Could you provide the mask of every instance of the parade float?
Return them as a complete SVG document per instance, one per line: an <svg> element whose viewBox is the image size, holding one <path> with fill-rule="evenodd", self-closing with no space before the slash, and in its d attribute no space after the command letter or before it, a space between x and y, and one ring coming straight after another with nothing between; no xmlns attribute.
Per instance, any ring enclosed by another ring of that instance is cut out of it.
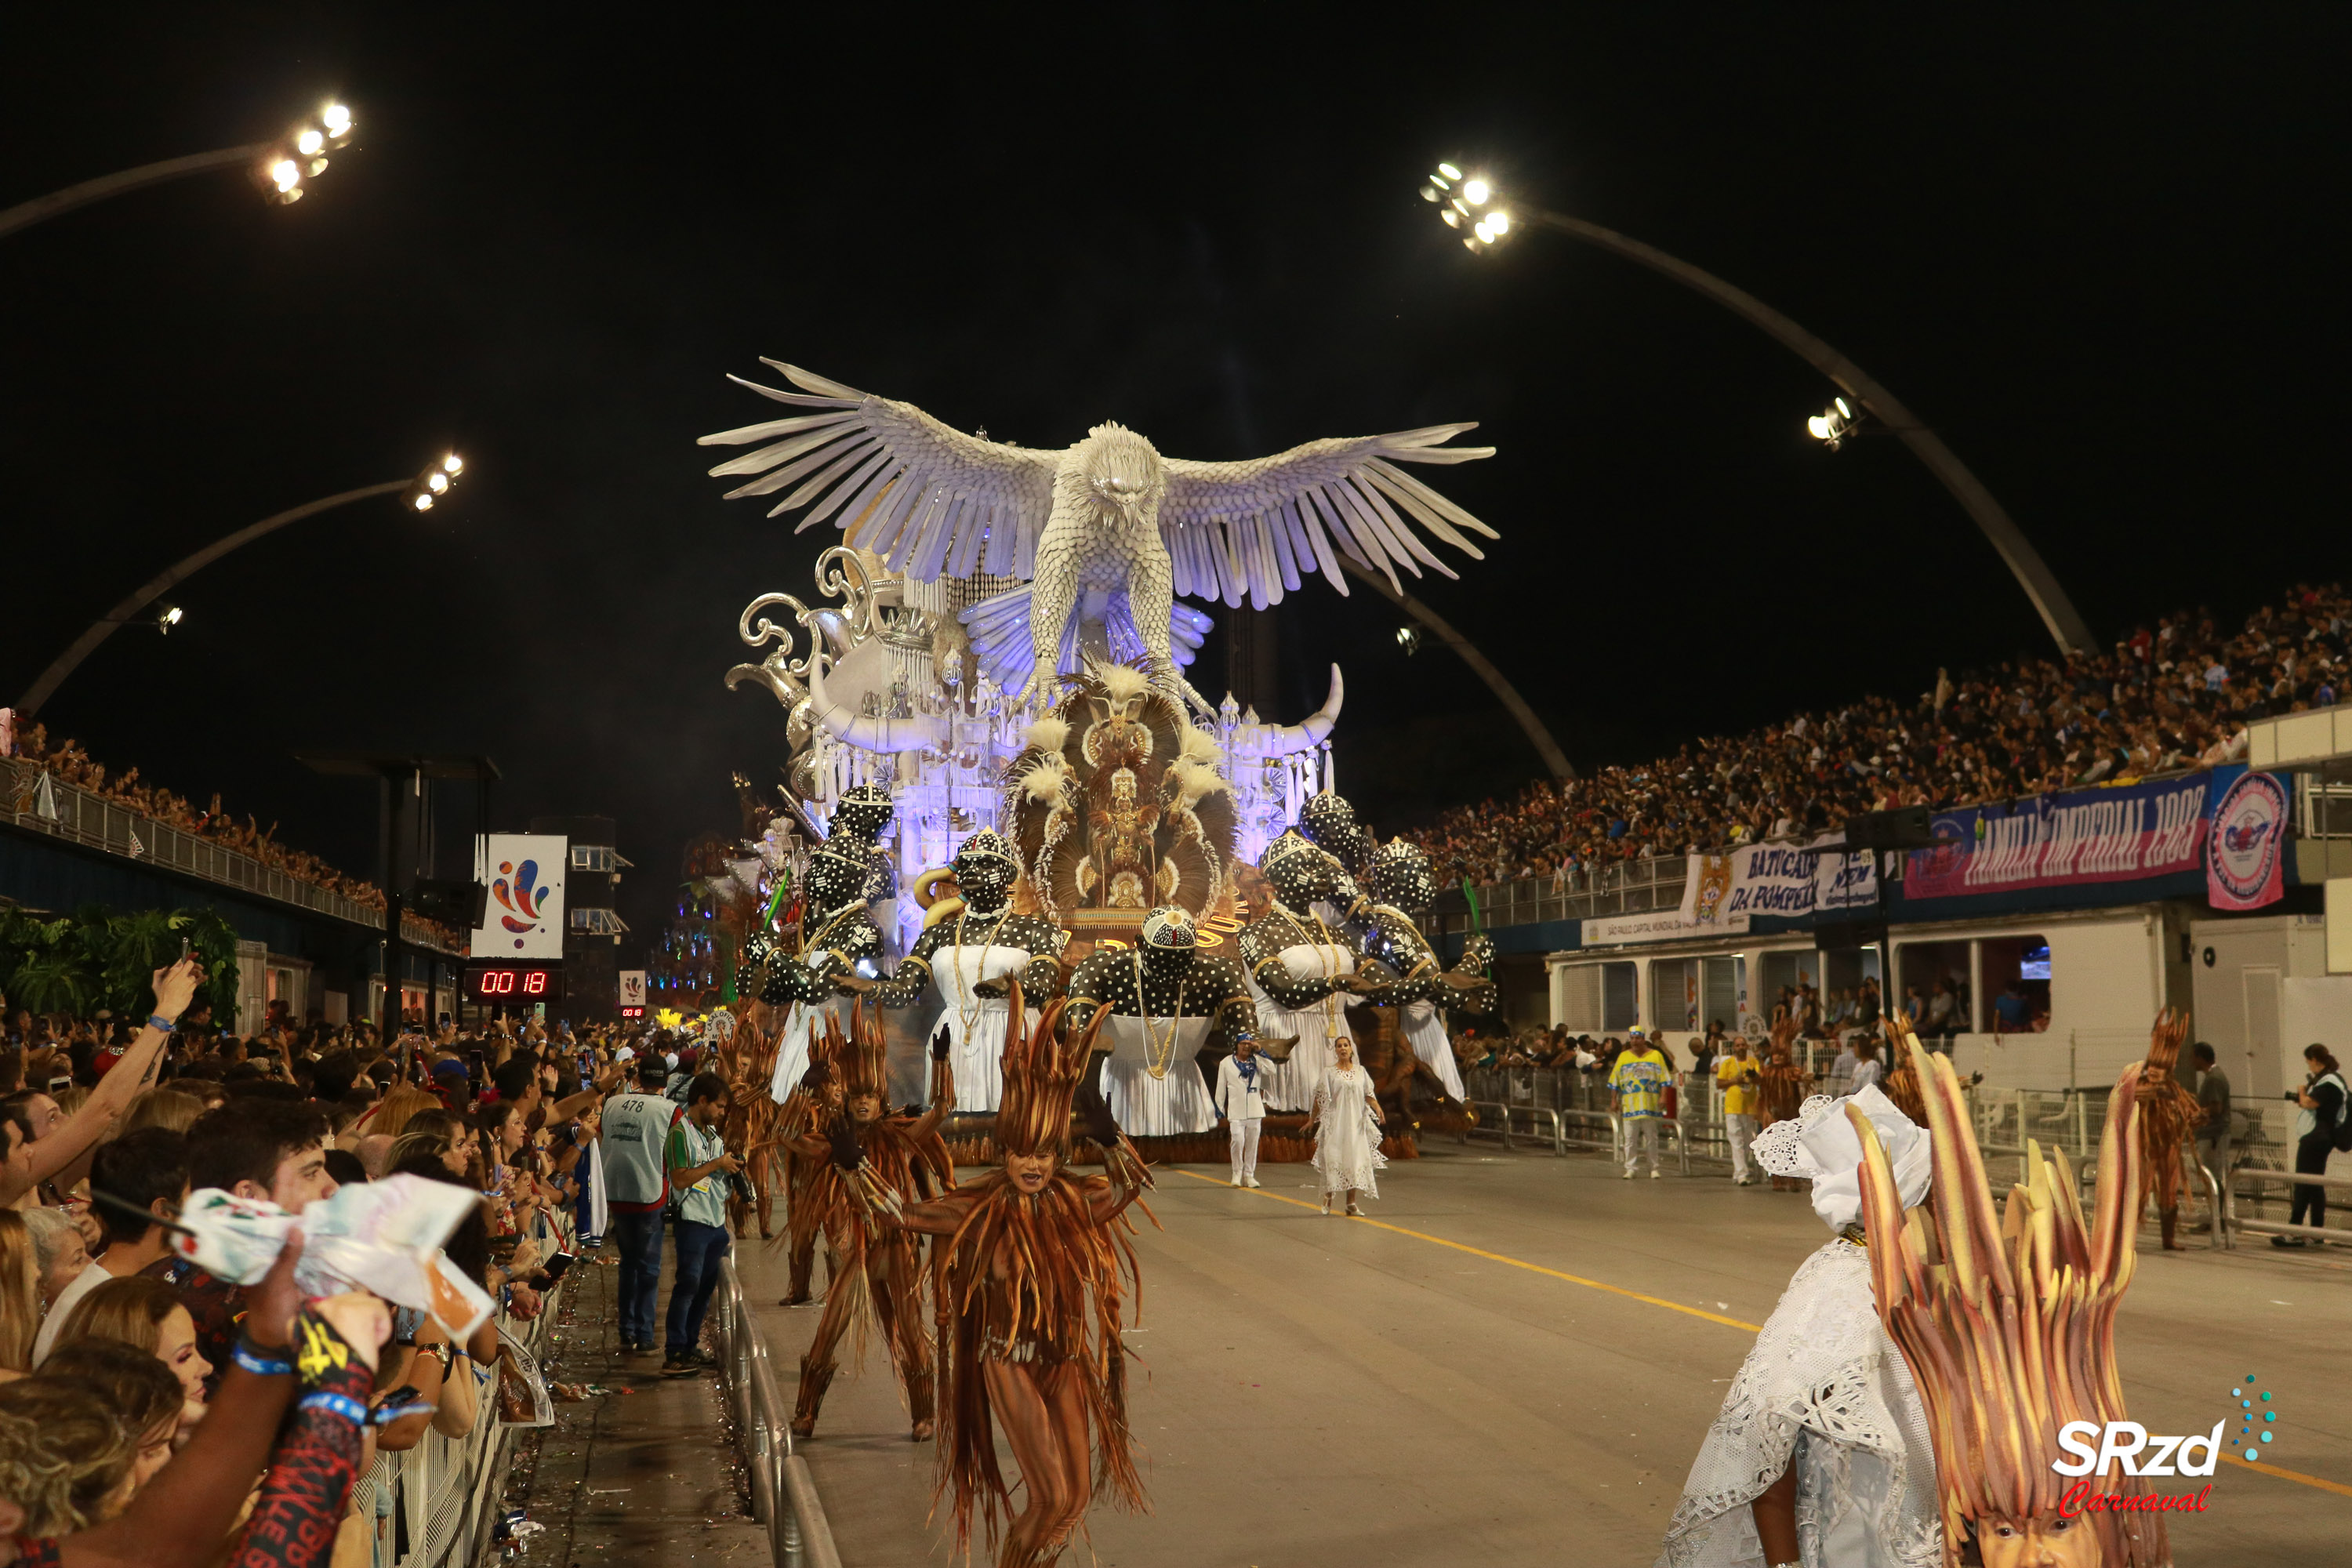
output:
<svg viewBox="0 0 2352 1568"><path fill-rule="evenodd" d="M1375 847L1367 835L1323 847L1296 831L1337 787L1329 741L1345 696L1336 664L1323 707L1297 724L1272 723L1227 696L1213 704L1185 678L1214 620L1197 602L1266 608L1318 571L1344 595L1341 557L1396 581L1396 567L1451 574L1413 526L1475 557L1470 535L1494 532L1398 466L1483 458L1492 448L1446 447L1468 424L1313 443L1266 458L1218 464L1163 458L1140 435L1107 423L1065 450L1030 449L963 434L915 409L769 360L789 386L739 383L798 412L702 439L753 449L710 470L743 481L729 498L778 496L770 516L805 508L800 530L830 521L846 537L817 556L813 597L763 591L738 616L737 636L758 657L727 671L729 687L762 686L785 711L782 804L736 874L756 932L745 943L746 989L789 1016L771 1070L779 1101L799 1079L812 1030L878 989L888 1008L893 1098L919 1093L925 1043L945 1013L1001 996L1004 974L1033 975L1041 939L1005 931L1050 930L1065 981L1093 953L1131 951L1151 909L1184 910L1202 947L1231 963L1247 930L1286 913L1324 1011L1370 1015L1373 982L1412 983L1388 1011L1471 994L1480 976L1433 985L1425 943L1412 976L1390 972L1411 915L1363 895L1353 879ZM1220 1142L1196 1095L1128 1097L1129 1103L1182 1106L1134 1132L1163 1157ZM1294 911L1256 868L1277 845L1326 860L1328 876L1286 879L1329 901ZM955 868L967 844L1008 859L1009 892L992 868L981 910L961 896ZM1139 1068L1154 1079L1195 1067L1149 1049L1157 1018L1138 991ZM1266 1038L1282 1050L1294 1016L1252 984ZM984 1142L992 1102L959 1105L958 1142ZM1224 1047L1220 1027L1182 1054L1213 1062ZM994 1050L963 1017L957 1049ZM1400 1045L1399 1101L1410 1092L1412 1052ZM897 971L921 946L911 986ZM1423 1072L1443 1105L1445 1073Z"/></svg>

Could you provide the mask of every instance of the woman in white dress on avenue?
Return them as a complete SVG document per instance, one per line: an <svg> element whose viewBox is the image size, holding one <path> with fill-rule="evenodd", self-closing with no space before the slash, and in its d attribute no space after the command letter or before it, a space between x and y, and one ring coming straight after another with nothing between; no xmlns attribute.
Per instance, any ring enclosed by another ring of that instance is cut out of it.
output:
<svg viewBox="0 0 2352 1568"><path fill-rule="evenodd" d="M1356 1063L1353 1040L1344 1034L1331 1040L1336 1065L1316 1079L1307 1127L1316 1130L1316 1151L1312 1162L1321 1174L1322 1213L1329 1215L1334 1194L1346 1194L1346 1214L1361 1216L1358 1194L1378 1198L1375 1172L1387 1163L1380 1149L1381 1114L1369 1074Z"/></svg>

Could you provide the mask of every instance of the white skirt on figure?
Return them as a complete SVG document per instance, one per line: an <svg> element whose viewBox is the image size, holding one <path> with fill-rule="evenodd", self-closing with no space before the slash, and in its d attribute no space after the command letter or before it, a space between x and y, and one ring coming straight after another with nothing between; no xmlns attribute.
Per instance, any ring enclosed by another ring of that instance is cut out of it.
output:
<svg viewBox="0 0 2352 1568"><path fill-rule="evenodd" d="M950 1033L950 1056L956 1089L956 1110L962 1113L992 1112L998 1110L1003 1097L1002 1060L1010 1014L1010 998L976 996L971 988L981 981L1021 977L1034 955L1025 950L997 944L971 944L940 946L929 955L933 982L946 1003L941 1018ZM1035 1008L1024 1008L1024 1021L1034 1026L1039 1016Z"/></svg>
<svg viewBox="0 0 2352 1568"><path fill-rule="evenodd" d="M1265 1057L1262 1075L1264 1101L1270 1110L1303 1110L1311 1107L1317 1082L1335 1064L1331 1040L1349 1034L1345 1021L1345 994L1335 993L1302 1009L1286 1008L1276 1002L1251 979L1248 986L1255 1005L1260 1035L1297 1039L1286 1062L1278 1063ZM1351 973L1356 970L1353 953L1331 944L1300 944L1284 949L1278 955L1292 979L1303 981Z"/></svg>
<svg viewBox="0 0 2352 1568"><path fill-rule="evenodd" d="M1110 1016L1097 1039L1109 1044L1110 1054L1101 1066L1103 1095L1122 1131L1131 1136L1163 1136L1207 1131L1216 1125L1215 1110L1196 1059L1213 1021L1202 1016L1171 1020Z"/></svg>
<svg viewBox="0 0 2352 1568"><path fill-rule="evenodd" d="M785 1101L805 1074L810 1065L812 1039L822 1033L824 1017L835 1017L843 1032L846 1034L853 998L836 992L814 1006L795 1001L789 1009L783 1026L771 1086L771 1098L779 1104Z"/></svg>
<svg viewBox="0 0 2352 1568"><path fill-rule="evenodd" d="M1417 1058L1434 1072L1449 1097L1461 1101L1466 1095L1443 1014L1434 1001L1425 999L1408 1003L1402 1010L1402 1034Z"/></svg>
<svg viewBox="0 0 2352 1568"><path fill-rule="evenodd" d="M1797 1472L1797 1514L1801 1562L1808 1568L1938 1568L1943 1560L1935 1462L1926 1413L1906 1364L1875 1313L1866 1250L1843 1239L1823 1246L1800 1267L1741 1367L1699 1451L1667 1531L1657 1568L1749 1568L1765 1561L1749 1505L1792 1465Z"/></svg>
<svg viewBox="0 0 2352 1568"><path fill-rule="evenodd" d="M1318 1083L1314 1108L1317 1112L1315 1165L1321 1175L1320 1187L1327 1195L1352 1189L1378 1197L1374 1173L1388 1162L1379 1150L1381 1136L1369 1102L1372 1091L1370 1077L1360 1065L1324 1073Z"/></svg>

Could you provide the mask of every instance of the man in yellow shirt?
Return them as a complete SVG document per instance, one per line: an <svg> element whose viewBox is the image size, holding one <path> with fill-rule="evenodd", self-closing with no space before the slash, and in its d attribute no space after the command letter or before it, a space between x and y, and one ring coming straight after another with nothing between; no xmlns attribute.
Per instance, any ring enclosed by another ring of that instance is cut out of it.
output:
<svg viewBox="0 0 2352 1568"><path fill-rule="evenodd" d="M1728 1052L1717 1062L1716 1079L1721 1090L1735 1184L1752 1184L1754 1179L1749 1171L1748 1152L1758 1130L1756 1114L1759 1068L1748 1037L1735 1034L1728 1041Z"/></svg>

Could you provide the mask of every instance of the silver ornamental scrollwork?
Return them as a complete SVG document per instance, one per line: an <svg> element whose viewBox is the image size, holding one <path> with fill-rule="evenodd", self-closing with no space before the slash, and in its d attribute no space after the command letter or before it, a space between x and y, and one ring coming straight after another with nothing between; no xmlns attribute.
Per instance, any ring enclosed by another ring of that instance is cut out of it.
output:
<svg viewBox="0 0 2352 1568"><path fill-rule="evenodd" d="M841 609L822 603L813 607L790 593L768 592L754 597L738 617L739 640L752 649L778 644L761 662L737 664L723 678L730 690L750 680L766 686L790 713L788 742L796 751L807 742L810 726L806 684L810 658L835 660L872 636L876 608L872 570L853 548L836 545L823 551L815 563L814 576L819 599L841 598ZM793 631L761 612L778 607L791 610L793 623L810 633L809 653L794 658L797 642Z"/></svg>

